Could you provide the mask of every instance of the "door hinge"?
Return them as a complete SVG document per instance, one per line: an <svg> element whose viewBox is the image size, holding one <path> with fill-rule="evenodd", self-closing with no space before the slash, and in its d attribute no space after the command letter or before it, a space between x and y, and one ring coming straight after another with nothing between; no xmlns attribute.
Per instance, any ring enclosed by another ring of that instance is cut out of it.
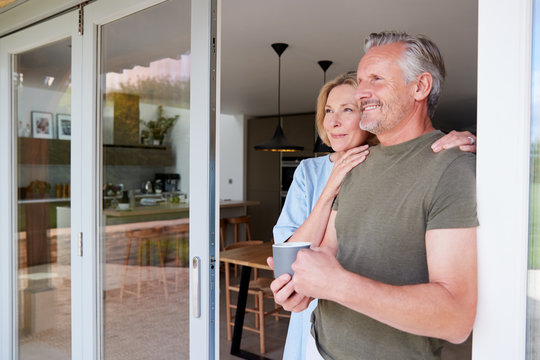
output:
<svg viewBox="0 0 540 360"><path fill-rule="evenodd" d="M78 251L79 257L82 257L83 255L83 233L81 232L79 232L78 237Z"/></svg>
<svg viewBox="0 0 540 360"><path fill-rule="evenodd" d="M84 1L86 2L83 2L77 6L79 10L78 13L78 29L79 35L81 35L82 36L84 32L84 6L86 6L88 2L89 1Z"/></svg>

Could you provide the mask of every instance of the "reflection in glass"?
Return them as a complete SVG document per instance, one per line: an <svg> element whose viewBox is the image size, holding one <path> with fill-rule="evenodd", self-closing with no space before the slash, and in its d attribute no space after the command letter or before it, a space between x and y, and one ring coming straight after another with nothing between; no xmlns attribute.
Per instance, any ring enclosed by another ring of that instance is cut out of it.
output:
<svg viewBox="0 0 540 360"><path fill-rule="evenodd" d="M530 177L530 200L529 233L529 256L528 287L527 318L528 322L527 331L527 359L533 360L540 359L540 0L534 0L533 29L533 42L532 71L533 77L532 85L531 130Z"/></svg>
<svg viewBox="0 0 540 360"><path fill-rule="evenodd" d="M189 134L190 14L189 1L169 1L107 24L101 28L101 82L102 176L101 251L102 295L102 350L105 359L189 359L189 285L188 281L189 211Z"/></svg>
<svg viewBox="0 0 540 360"><path fill-rule="evenodd" d="M16 239L18 252L18 343L19 359L71 359L71 309L70 242L70 174L71 98L71 39L66 39L13 56L13 74L14 118L17 124L17 227Z"/></svg>

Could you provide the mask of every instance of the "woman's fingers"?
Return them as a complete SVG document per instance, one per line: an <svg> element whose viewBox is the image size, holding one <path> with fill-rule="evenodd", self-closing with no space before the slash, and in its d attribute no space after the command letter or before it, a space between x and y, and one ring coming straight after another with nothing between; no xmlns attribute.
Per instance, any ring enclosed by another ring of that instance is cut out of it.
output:
<svg viewBox="0 0 540 360"><path fill-rule="evenodd" d="M432 144L431 148L436 153L441 151L455 147L459 147L463 151L476 152L476 136L468 131L460 132L452 131L447 134Z"/></svg>

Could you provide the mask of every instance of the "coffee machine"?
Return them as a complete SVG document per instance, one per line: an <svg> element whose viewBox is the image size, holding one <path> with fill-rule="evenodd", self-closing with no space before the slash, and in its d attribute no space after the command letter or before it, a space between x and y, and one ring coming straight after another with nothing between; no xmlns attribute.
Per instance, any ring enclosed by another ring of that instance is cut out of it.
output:
<svg viewBox="0 0 540 360"><path fill-rule="evenodd" d="M163 191L168 193L173 192L179 191L178 186L180 182L180 175L176 173L156 173L155 176L155 180L160 180L163 185Z"/></svg>

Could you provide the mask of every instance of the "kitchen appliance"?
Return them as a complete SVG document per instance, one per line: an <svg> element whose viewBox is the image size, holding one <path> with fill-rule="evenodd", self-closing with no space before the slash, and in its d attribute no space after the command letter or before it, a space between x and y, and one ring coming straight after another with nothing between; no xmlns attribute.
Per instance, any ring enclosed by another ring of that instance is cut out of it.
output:
<svg viewBox="0 0 540 360"><path fill-rule="evenodd" d="M163 190L165 192L175 192L179 190L178 188L180 181L180 175L176 173L156 173L155 176L155 180L161 180L162 183L164 187Z"/></svg>

